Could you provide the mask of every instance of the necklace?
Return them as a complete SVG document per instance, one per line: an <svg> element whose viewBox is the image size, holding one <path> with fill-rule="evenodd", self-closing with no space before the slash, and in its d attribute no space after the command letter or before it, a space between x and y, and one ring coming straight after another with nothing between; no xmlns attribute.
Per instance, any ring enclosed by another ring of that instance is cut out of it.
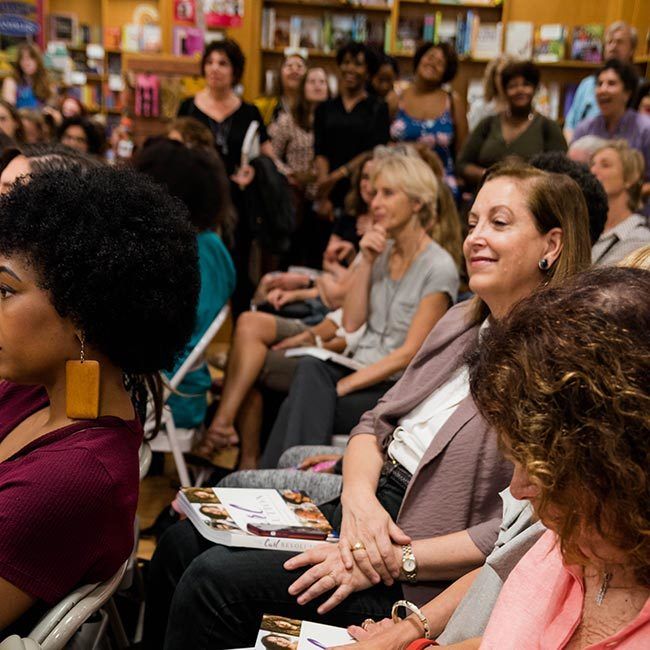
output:
<svg viewBox="0 0 650 650"><path fill-rule="evenodd" d="M510 109L506 109L506 117L510 120L512 120L513 116L513 115ZM530 111L532 112L529 112L526 119L529 121L532 121L534 117L534 112Z"/></svg>
<svg viewBox="0 0 650 650"><path fill-rule="evenodd" d="M607 571L603 573L603 577L600 588L596 596L595 601L597 605L601 606L605 596L612 578L612 573Z"/></svg>

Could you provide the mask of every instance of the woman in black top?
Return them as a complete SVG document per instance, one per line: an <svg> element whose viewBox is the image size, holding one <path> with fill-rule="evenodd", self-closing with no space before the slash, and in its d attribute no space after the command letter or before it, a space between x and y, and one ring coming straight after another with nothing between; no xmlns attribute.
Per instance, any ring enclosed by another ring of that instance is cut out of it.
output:
<svg viewBox="0 0 650 650"><path fill-rule="evenodd" d="M207 126L213 134L216 147L223 161L230 180L231 195L238 214L233 258L237 272L238 282L233 299L233 308L236 313L247 308L255 287L248 278L248 270L252 235L243 211L243 191L254 179L254 169L246 162L242 165L242 147L246 133L252 121L258 121L259 128L260 153L273 158L273 150L262 117L257 107L241 100L233 90L241 79L244 69L245 57L237 43L228 39L207 44L200 66L207 86L193 97L183 101L177 115L193 117Z"/></svg>
<svg viewBox="0 0 650 650"><path fill-rule="evenodd" d="M315 206L317 214L332 221L337 211L342 209L345 195L349 189L350 166L354 166L358 156L380 144L386 144L389 139L389 117L387 105L382 99L367 93L366 88L369 78L377 71L377 56L362 43L351 42L339 49L336 58L339 69L340 91L336 98L326 101L317 107L314 120L314 134L315 164L318 183L318 199Z"/></svg>

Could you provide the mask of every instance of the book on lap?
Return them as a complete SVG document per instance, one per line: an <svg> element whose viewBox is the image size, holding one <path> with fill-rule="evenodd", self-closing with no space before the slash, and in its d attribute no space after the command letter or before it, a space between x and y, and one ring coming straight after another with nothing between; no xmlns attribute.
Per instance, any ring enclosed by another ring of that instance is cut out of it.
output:
<svg viewBox="0 0 650 650"><path fill-rule="evenodd" d="M178 504L201 535L212 542L229 546L301 552L325 541L334 542L338 540L324 515L304 492L288 489L282 490L246 488L182 488L179 492ZM310 533L316 535L322 534L322 539L309 538ZM252 530L269 530L264 534L255 534Z"/></svg>
<svg viewBox="0 0 650 650"><path fill-rule="evenodd" d="M282 646L295 650L324 650L330 647L355 643L354 639L350 636L346 629L307 621L303 621L275 615L264 614L254 650L264 650L269 647L269 642L265 645L263 640L269 637L282 637L287 643Z"/></svg>
<svg viewBox="0 0 650 650"><path fill-rule="evenodd" d="M308 347L298 347L285 350L285 356L289 358L293 357L310 356L317 358L324 361L329 361L353 370L359 370L365 366L361 363L349 357L343 355L323 348L306 346Z"/></svg>

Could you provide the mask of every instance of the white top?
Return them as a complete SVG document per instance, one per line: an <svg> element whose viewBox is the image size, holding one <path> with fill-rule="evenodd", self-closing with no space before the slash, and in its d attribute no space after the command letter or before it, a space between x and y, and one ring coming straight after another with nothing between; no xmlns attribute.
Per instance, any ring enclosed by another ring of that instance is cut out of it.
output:
<svg viewBox="0 0 650 650"><path fill-rule="evenodd" d="M429 447L439 431L460 404L470 394L469 379L469 368L463 364L446 383L441 386L411 411L400 419L396 428L393 433L393 439L388 448L387 452L389 457L400 464L412 474L414 474L424 454ZM488 325L487 318L478 332L480 339Z"/></svg>

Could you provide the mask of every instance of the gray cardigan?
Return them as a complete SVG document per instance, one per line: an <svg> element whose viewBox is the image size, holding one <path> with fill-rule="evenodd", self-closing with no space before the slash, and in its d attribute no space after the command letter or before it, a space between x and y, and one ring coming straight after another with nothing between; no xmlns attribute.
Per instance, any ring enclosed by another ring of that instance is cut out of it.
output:
<svg viewBox="0 0 650 650"><path fill-rule="evenodd" d="M502 512L499 494L509 483L513 466L505 460L497 448L497 436L478 413L472 398L467 396L439 431L424 455L406 491L397 522L412 539L426 539L465 530L486 557L492 550L498 535ZM470 322L470 304L462 303L449 310L432 331L398 382L380 399L375 408L365 413L350 435L375 434L384 450L399 420L447 381L462 363L464 355L477 342L479 325ZM450 583L438 581L413 585L404 582L403 587L406 598L418 604L423 604L441 592Z"/></svg>

